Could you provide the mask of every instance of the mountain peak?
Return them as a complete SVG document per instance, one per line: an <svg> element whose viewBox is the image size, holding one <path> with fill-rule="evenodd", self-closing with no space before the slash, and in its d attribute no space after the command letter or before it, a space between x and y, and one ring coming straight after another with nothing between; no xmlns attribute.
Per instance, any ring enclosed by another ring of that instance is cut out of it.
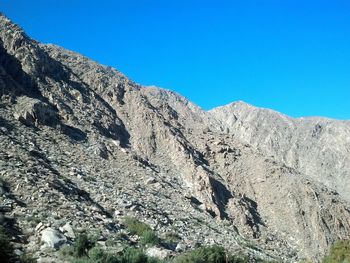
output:
<svg viewBox="0 0 350 263"><path fill-rule="evenodd" d="M9 18L2 13L0 13L0 30L1 38L4 42L4 39L16 37L17 39L19 35L20 36L24 38L28 38L28 37L20 26L11 21Z"/></svg>
<svg viewBox="0 0 350 263"><path fill-rule="evenodd" d="M254 108L256 107L242 100L240 100L238 101L232 102L228 104L216 107L208 111L211 112L221 110L228 110L232 108L243 108L241 109L248 108Z"/></svg>

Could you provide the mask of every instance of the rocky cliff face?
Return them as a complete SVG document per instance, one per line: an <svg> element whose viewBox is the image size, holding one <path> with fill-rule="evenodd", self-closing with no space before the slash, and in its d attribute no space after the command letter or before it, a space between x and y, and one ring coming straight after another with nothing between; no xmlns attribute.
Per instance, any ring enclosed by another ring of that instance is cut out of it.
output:
<svg viewBox="0 0 350 263"><path fill-rule="evenodd" d="M291 261L303 258L318 259L325 253L332 242L350 237L350 215L347 185L339 183L349 179L350 126L348 122L319 119L294 120L272 111L257 109L241 102L206 112L176 93L153 87L143 87L133 82L115 69L100 65L80 55L56 46L41 44L31 39L17 26L1 14L0 19L0 142L0 171L3 181L1 203L13 207L6 221L17 238L19 248L34 251L38 257L55 257L55 252L43 251L40 246L41 231L48 226L72 238L71 231L66 231L68 225L75 229L90 229L98 231L104 238L115 239L118 234L130 235L122 225L123 216L134 216L150 224L162 237L175 231L179 236L178 247L188 249L199 245L220 244L231 250L265 258Z"/></svg>
<svg viewBox="0 0 350 263"><path fill-rule="evenodd" d="M248 143L259 150L265 155L273 156L274 159L296 169L311 178L337 191L345 200L350 201L350 134L350 121L341 121L318 117L314 117L294 119L274 111L266 109L257 108L243 102L238 102L211 110L210 113L221 123L221 127L241 141Z"/></svg>

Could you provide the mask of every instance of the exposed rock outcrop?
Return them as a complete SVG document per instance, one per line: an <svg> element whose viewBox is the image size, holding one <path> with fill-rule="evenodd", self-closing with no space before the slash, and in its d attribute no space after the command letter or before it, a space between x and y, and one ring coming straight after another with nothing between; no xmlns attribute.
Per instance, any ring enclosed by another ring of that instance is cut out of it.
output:
<svg viewBox="0 0 350 263"><path fill-rule="evenodd" d="M40 124L52 126L58 124L58 118L57 111L53 107L48 104L37 99L30 98L25 96L17 97L16 109L15 110L14 117L21 122L29 126L36 126Z"/></svg>
<svg viewBox="0 0 350 263"><path fill-rule="evenodd" d="M338 192L345 199L350 202L350 121L341 121L318 117L301 118L295 119L271 110L258 108L243 102L238 102L211 110L210 113L215 119L221 123L222 129L228 130L236 139L249 144L261 151L264 155L271 156L279 162L295 169L319 182L324 184Z"/></svg>
<svg viewBox="0 0 350 263"><path fill-rule="evenodd" d="M58 248L63 245L67 241L64 235L63 235L58 231L54 229L50 228L47 228L43 230L41 234L41 242L42 242L44 247L53 248Z"/></svg>

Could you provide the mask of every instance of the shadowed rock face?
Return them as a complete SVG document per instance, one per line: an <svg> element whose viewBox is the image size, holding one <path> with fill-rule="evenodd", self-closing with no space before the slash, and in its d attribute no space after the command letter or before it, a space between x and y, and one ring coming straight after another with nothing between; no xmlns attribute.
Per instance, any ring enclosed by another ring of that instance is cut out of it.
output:
<svg viewBox="0 0 350 263"><path fill-rule="evenodd" d="M348 184L340 183L349 181L349 123L324 119L292 119L273 111L258 109L240 102L206 112L176 93L153 87L143 87L133 82L115 69L100 65L80 55L56 46L40 44L28 38L20 28L1 14L0 19L0 93L1 97L0 114L0 174L10 187L1 202L11 202L15 213L37 216L55 231L69 223L75 229L83 228L98 229L106 239L124 231L119 226L123 215L135 216L150 224L161 236L172 231L178 233L184 248L218 243L232 250L241 250L245 253L269 259L295 260L302 258L318 259L322 256L334 240L350 237L350 221ZM40 251L40 233L32 227L31 217L17 216L18 229L28 229L26 248L32 251Z"/></svg>

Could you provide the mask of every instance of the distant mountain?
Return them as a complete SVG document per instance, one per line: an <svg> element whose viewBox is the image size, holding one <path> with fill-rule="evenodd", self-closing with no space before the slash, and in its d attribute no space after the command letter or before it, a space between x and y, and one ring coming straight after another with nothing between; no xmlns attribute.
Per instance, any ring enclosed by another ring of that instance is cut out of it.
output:
<svg viewBox="0 0 350 263"><path fill-rule="evenodd" d="M328 187L337 191L346 200L350 202L350 121L341 121L318 117L299 118L295 119L274 111L267 109L257 108L243 102L238 102L214 109L209 112L220 122L222 128L235 136L238 140L248 143L259 150L265 155L273 156L276 160L296 169L314 180L326 185Z"/></svg>
<svg viewBox="0 0 350 263"><path fill-rule="evenodd" d="M101 65L83 56L54 45L41 44L29 38L22 29L1 14L0 19L0 175L2 180L0 205L12 208L5 215L4 223L13 235L18 249L27 251L42 261L55 262L63 261L56 249L63 244L74 242L74 234L84 229L98 234L101 246L110 251L118 251L124 247L138 245L138 239L125 226L125 217L134 217L148 224L164 241L157 249L166 251L169 257L199 246L218 244L233 252L249 255L252 261L261 259L291 262L303 259L319 260L335 240L350 238L349 180L350 122L316 118L294 119L270 110L256 108L243 102L238 102L206 112L177 93L154 87L144 87L135 83L113 68ZM46 249L50 244L52 235L56 238L55 249ZM169 236L176 236L176 240L169 241Z"/></svg>

